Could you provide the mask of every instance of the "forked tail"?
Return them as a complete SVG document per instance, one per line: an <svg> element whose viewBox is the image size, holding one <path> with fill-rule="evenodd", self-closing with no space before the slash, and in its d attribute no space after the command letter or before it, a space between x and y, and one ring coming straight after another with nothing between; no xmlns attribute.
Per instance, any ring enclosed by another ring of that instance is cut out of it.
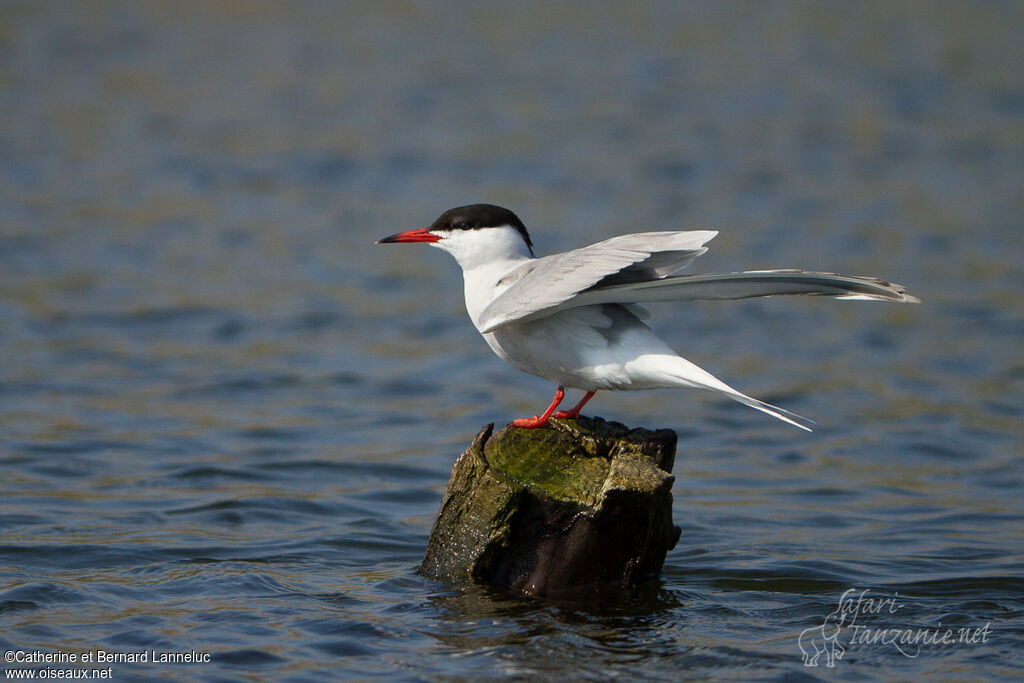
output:
<svg viewBox="0 0 1024 683"><path fill-rule="evenodd" d="M721 393L738 402L772 416L782 421L807 431L811 431L812 420L747 395L728 385L693 363L679 356L659 356L652 365L656 367L656 371L667 386L686 386Z"/></svg>
<svg viewBox="0 0 1024 683"><path fill-rule="evenodd" d="M720 389L711 389L721 391L734 400L765 413L785 422L807 431L812 431L811 425L815 424L812 420L760 400L751 397L735 390L723 391Z"/></svg>

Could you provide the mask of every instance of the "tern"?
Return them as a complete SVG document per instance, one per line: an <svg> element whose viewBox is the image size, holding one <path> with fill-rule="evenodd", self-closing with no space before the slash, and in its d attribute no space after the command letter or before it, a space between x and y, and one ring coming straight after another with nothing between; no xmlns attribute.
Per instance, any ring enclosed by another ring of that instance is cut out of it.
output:
<svg viewBox="0 0 1024 683"><path fill-rule="evenodd" d="M425 243L451 253L463 270L466 310L492 351L515 368L554 382L558 386L552 403L539 415L513 420L513 427L544 428L552 417L574 419L598 390L640 390L688 387L716 392L809 432L810 420L742 393L676 353L643 322L649 314L637 305L648 302L735 299L781 295L815 295L846 299L919 303L903 286L874 278L787 269L696 275L676 274L708 250L704 245L719 233L708 230L645 232L618 236L581 248L537 258L524 223L509 209L489 204L474 204L445 210L430 226L384 237L376 243ZM581 400L569 411L557 411L568 387L585 392Z"/></svg>

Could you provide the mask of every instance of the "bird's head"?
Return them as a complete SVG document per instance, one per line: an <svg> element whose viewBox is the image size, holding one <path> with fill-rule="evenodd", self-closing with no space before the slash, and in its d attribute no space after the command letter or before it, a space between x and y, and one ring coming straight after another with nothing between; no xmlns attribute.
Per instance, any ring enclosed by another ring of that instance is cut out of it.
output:
<svg viewBox="0 0 1024 683"><path fill-rule="evenodd" d="M529 235L522 221L510 210L492 204L474 204L450 209L442 214L428 227L395 234L378 240L378 244L389 243L424 242L440 248L452 254L465 270L497 260L516 259L533 256L532 245Z"/></svg>

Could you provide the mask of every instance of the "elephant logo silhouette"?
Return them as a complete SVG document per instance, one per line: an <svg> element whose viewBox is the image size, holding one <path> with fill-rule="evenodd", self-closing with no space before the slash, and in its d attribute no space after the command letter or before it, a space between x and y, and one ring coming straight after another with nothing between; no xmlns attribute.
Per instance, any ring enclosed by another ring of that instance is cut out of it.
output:
<svg viewBox="0 0 1024 683"><path fill-rule="evenodd" d="M846 650L837 642L845 619L845 614L837 610L826 616L822 624L803 630L799 635L798 644L803 656L803 664L808 667L818 667L820 655L825 654L827 668L834 668L836 659L841 659Z"/></svg>

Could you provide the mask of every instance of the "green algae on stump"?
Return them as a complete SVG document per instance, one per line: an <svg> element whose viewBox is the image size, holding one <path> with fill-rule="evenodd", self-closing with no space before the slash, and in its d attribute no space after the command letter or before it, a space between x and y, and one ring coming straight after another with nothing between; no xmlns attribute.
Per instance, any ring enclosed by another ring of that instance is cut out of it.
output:
<svg viewBox="0 0 1024 683"><path fill-rule="evenodd" d="M667 552L678 541L679 531L671 522L671 487L676 435L670 430L629 429L618 423L582 417L577 420L552 420L550 428L528 430L509 427L492 436L493 425L485 426L454 465L419 573L448 583L471 577L527 594L556 597L582 597L610 588L629 586L659 574Z"/></svg>

